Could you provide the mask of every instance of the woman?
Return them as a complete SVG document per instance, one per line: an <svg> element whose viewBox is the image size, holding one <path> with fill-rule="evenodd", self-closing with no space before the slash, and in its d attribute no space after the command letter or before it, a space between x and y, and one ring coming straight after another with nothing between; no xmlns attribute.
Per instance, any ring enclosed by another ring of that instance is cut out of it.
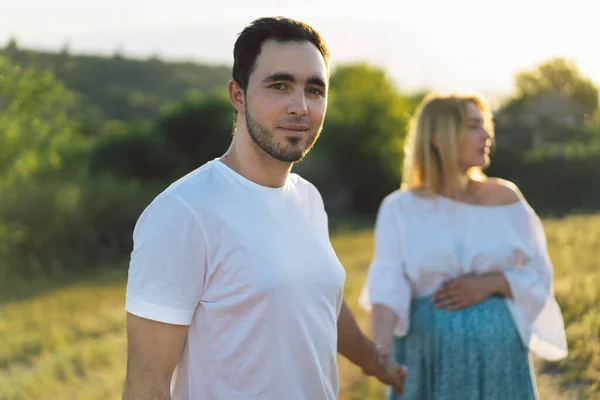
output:
<svg viewBox="0 0 600 400"><path fill-rule="evenodd" d="M463 95L431 95L422 102L411 124L407 145L402 188L388 195L379 207L375 231L375 253L360 300L363 307L372 310L373 337L380 350L408 368L408 377L402 398L389 393L389 399L424 400L522 400L537 399L535 381L528 352L548 360L566 358L567 350L563 319L552 290L552 266L546 248L545 235L540 220L513 183L486 177L481 170L488 165L493 136L491 113L483 97Z"/></svg>

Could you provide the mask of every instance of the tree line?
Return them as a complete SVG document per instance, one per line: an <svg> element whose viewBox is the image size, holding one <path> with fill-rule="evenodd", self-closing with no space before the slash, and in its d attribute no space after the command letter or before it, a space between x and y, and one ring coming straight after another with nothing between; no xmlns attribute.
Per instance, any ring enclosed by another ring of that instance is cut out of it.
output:
<svg viewBox="0 0 600 400"><path fill-rule="evenodd" d="M148 60L130 60L122 57L76 56L19 50L14 43L0 52L0 191L0 278L12 275L30 276L49 275L94 267L124 257L131 249L131 233L136 220L146 204L172 181L225 152L232 135L233 112L225 90L230 71L226 68ZM365 63L339 65L332 72L328 109L324 130L313 152L293 169L311 181L321 190L328 212L334 216L365 214L372 217L384 195L399 187L405 135L409 119L426 92L402 93L383 68ZM591 117L582 125L539 148L513 146L493 154L490 174L516 181L535 207L550 213L574 212L600 204L600 169L600 119L598 115L598 91L588 79L581 76L574 65L558 58L516 77L516 93L502 106L507 110L519 110L542 93L556 90L591 109ZM510 136L513 131L509 125L498 124L498 135Z"/></svg>

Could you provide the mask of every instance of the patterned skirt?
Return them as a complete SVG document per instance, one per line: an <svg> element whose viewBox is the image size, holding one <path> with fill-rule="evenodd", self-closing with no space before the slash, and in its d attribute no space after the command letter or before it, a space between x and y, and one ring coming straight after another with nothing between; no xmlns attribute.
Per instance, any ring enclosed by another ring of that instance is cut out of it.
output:
<svg viewBox="0 0 600 400"><path fill-rule="evenodd" d="M408 335L394 340L394 357L397 362L409 368L404 395L400 397L388 389L388 400L537 400L534 376L527 350L524 346L503 299L494 297L476 305L462 310L451 312L436 308L431 301L431 296L414 299L411 306L410 327Z"/></svg>

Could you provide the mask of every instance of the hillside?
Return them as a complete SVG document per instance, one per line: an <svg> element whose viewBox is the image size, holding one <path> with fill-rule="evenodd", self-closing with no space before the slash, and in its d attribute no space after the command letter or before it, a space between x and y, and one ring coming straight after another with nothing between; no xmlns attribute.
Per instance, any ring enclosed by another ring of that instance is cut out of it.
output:
<svg viewBox="0 0 600 400"><path fill-rule="evenodd" d="M92 55L71 55L66 50L62 52L48 52L24 49L19 49L13 41L0 50L0 56L6 56L22 67L35 66L51 70L66 87L82 96L83 105L97 111L97 117L104 120L115 119L129 121L154 119L163 107L174 101L179 100L189 91L209 92L217 89L224 90L231 75L231 68L227 66L210 65L188 62L169 62L154 58L144 60L123 57L117 54L111 57Z"/></svg>

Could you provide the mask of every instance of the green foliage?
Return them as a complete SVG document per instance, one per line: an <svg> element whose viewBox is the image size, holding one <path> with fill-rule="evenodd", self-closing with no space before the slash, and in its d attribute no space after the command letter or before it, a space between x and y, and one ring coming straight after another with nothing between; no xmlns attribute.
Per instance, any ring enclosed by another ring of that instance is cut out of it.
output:
<svg viewBox="0 0 600 400"><path fill-rule="evenodd" d="M486 171L489 175L502 177L516 183L530 202L540 213L552 215L563 215L579 211L588 211L597 210L600 203L600 140L585 142L559 143L528 151L523 154L516 152L503 152L493 156L491 167Z"/></svg>
<svg viewBox="0 0 600 400"><path fill-rule="evenodd" d="M98 118L108 120L115 119L127 121L144 120L154 120L167 105L180 100L184 93L192 89L202 92L210 92L216 89L224 90L231 74L229 67L204 65L188 62L165 62L154 57L148 60L138 60L121 57L110 57L78 55L69 55L68 52L52 53L4 48L0 50L0 55L4 54L10 57L16 65L35 66L50 71L72 91L80 94L89 114L99 113Z"/></svg>
<svg viewBox="0 0 600 400"><path fill-rule="evenodd" d="M32 68L22 68L5 58L0 57L0 125L2 129L0 136L0 185L15 184L38 177L47 179L52 176L59 176L63 179L74 174L73 163L82 158L87 147L84 139L76 130L76 125L71 116L75 109L75 96L66 90L64 86L53 77L52 73Z"/></svg>
<svg viewBox="0 0 600 400"><path fill-rule="evenodd" d="M173 170L178 158L167 149L164 138L154 133L149 126L142 124L128 123L121 121L114 120L106 123L101 134L92 141L92 147L89 160L91 172L93 176L109 174L120 179L126 179L135 178L145 182L159 180L166 181L174 175Z"/></svg>
<svg viewBox="0 0 600 400"><path fill-rule="evenodd" d="M191 94L175 104L154 123L132 122L109 120L99 128L91 128L97 120L79 120L85 116L91 116L76 105L77 96L56 80L52 72L34 67L20 67L7 58L0 58L0 127L0 187L3 192L0 203L0 275L43 276L61 274L66 266L88 265L83 260L101 260L119 256L131 248L131 235L137 218L152 198L172 180L224 152L231 137L232 110L226 99L215 95L200 96ZM199 92L185 89L190 93Z"/></svg>
<svg viewBox="0 0 600 400"><path fill-rule="evenodd" d="M102 134L94 140L90 158L91 171L95 176L107 173L120 178L135 178L144 182L157 181L166 183L182 176L205 163L223 154L230 144L233 118L233 111L228 99L219 95L208 95L204 96L190 95L168 109L154 125L127 123L120 121L110 121L105 124Z"/></svg>
<svg viewBox="0 0 600 400"><path fill-rule="evenodd" d="M158 184L146 184L142 186L138 181L120 180L106 176L82 182L48 181L23 183L6 191L0 200L0 237L3 243L0 247L0 276L15 275L33 277L60 275L70 268L89 268L104 260L115 259L131 249L131 237L136 220L147 204L165 186Z"/></svg>
<svg viewBox="0 0 600 400"><path fill-rule="evenodd" d="M410 108L409 103L397 90L394 84L382 69L365 64L339 66L332 74L329 107L323 133L315 151L325 154L336 172L335 179L350 192L351 209L358 212L373 212L387 193L399 187L403 148ZM326 185L324 181L322 185L325 191Z"/></svg>
<svg viewBox="0 0 600 400"><path fill-rule="evenodd" d="M224 89L214 94L217 87L224 88L229 75L228 69L184 63L166 63L155 58L144 61L119 57L71 56L67 50L56 54L20 50L15 42L1 51L9 57L0 58L0 188L0 274L17 273L31 276L58 273L67 265L91 265L82 260L99 260L121 255L130 249L132 229L143 208L163 188L176 179L225 152L231 140L233 111ZM364 63L338 66L332 75L329 103L323 134L307 159L293 168L319 188L331 216L356 212L372 215L385 195L399 187L407 120L428 91L402 95L383 69ZM511 140L512 149L494 155L490 174L515 181L534 205L542 212L559 214L600 205L599 170L597 145L600 138L599 113L581 128L558 130L547 138L553 145L543 150L526 153L518 149L531 147L530 137L513 128ZM572 95L583 98L586 79L578 76L573 65L561 60L542 65L537 73L521 74L522 94L533 95L538 90L560 87ZM564 146L565 138L573 143Z"/></svg>
<svg viewBox="0 0 600 400"><path fill-rule="evenodd" d="M428 90L424 89L407 95L407 100L409 107L409 111L410 115L414 114L416 110L418 107L427 96L430 92L430 90Z"/></svg>
<svg viewBox="0 0 600 400"><path fill-rule="evenodd" d="M76 99L50 72L31 67L23 68L0 56L0 127L0 189L2 193L0 200L0 234L4 243L0 251L0 274L5 275L10 271L20 273L29 268L37 270L43 264L41 253L48 257L46 261L50 261L69 239L71 233L71 224L74 220L74 205L78 200L78 191L75 181L85 179L86 171L84 163L88 146L83 136L77 130L78 124L70 116L77 112ZM52 263L48 262L44 268L53 269Z"/></svg>
<svg viewBox="0 0 600 400"><path fill-rule="evenodd" d="M165 148L174 155L173 172L172 177L184 175L205 163L221 155L227 150L232 138L234 116L233 109L228 98L223 95L211 94L204 96L189 96L170 109L168 113L161 117L156 124L156 134L160 136Z"/></svg>
<svg viewBox="0 0 600 400"><path fill-rule="evenodd" d="M599 109L595 116L591 119L589 120L587 124L586 123L583 128L585 136L592 138L592 139L596 139L600 138L600 109Z"/></svg>
<svg viewBox="0 0 600 400"><path fill-rule="evenodd" d="M532 99L545 92L558 91L570 98L575 100L590 112L594 112L598 107L599 92L593 83L589 78L582 76L576 65L571 61L561 57L557 57L541 63L537 68L531 71L523 71L517 74L515 80L517 91L517 98L526 99Z"/></svg>

